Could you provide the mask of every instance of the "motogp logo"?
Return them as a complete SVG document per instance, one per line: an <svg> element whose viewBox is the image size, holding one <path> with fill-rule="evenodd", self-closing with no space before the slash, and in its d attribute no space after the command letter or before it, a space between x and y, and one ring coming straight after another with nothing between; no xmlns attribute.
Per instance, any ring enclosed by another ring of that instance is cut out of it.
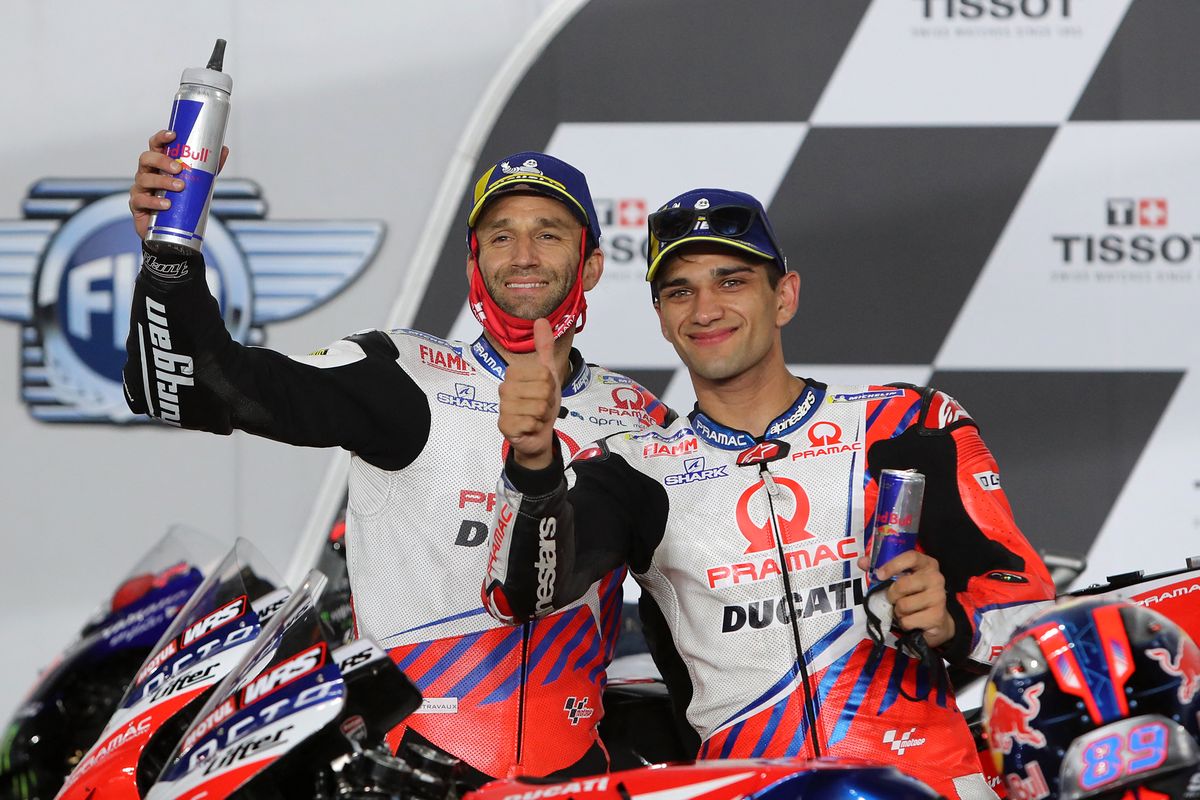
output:
<svg viewBox="0 0 1200 800"><path fill-rule="evenodd" d="M795 480L775 476L774 481L781 493L769 502L761 502L755 505L770 507L774 504L776 511L775 521L784 546L814 538L813 534L806 530L810 512L809 499L803 489ZM752 517L750 508L752 500L761 492L767 495L766 484L762 479L740 494L736 507L736 519L739 530L748 543L745 553L749 554L774 549L775 543L772 521L768 519L760 523ZM792 512L789 517L779 512L779 505L792 505ZM790 503L785 499L790 493L791 499Z"/></svg>
<svg viewBox="0 0 1200 800"><path fill-rule="evenodd" d="M571 696L565 699L564 709L567 713L572 726L577 726L581 720L591 718L595 712L589 705L589 698Z"/></svg>
<svg viewBox="0 0 1200 800"><path fill-rule="evenodd" d="M128 215L127 179L45 179L33 186L23 204L24 220L0 220L0 317L20 324L21 395L33 418L48 422L124 423L149 421L131 414L126 405L121 385L134 282L141 264L141 246ZM383 237L384 224L376 221L302 222L264 220L266 205L256 184L248 180L224 179L215 187L203 250L208 287L219 306L228 332L239 343L262 344L265 325L303 315L337 295L371 262ZM166 280L185 280L188 266L151 259L145 267Z"/></svg>

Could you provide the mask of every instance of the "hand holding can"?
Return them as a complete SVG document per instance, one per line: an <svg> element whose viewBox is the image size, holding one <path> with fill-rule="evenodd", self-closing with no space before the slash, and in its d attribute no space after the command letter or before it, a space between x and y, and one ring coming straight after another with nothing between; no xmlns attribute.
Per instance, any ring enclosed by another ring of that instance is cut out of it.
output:
<svg viewBox="0 0 1200 800"><path fill-rule="evenodd" d="M925 476L915 470L896 470L886 469L881 471L878 480L879 489L874 518L870 564L870 577L872 581L880 580L877 573L879 568L897 556L916 547L925 485Z"/></svg>
<svg viewBox="0 0 1200 800"><path fill-rule="evenodd" d="M173 182L169 191L176 192L168 208L153 213L145 240L179 246L199 251L202 247L214 180L219 169L224 135L229 113L232 79L222 71L225 46L225 40L218 40L207 67L184 70L179 90L174 99L169 128L176 136L169 143L163 138L158 139L165 147L165 155L178 165L172 172L183 187Z"/></svg>

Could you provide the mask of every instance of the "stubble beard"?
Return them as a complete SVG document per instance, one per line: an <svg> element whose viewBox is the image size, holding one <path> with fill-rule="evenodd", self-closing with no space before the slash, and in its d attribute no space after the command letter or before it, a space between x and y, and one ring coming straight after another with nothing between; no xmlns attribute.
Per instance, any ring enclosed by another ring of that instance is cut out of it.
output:
<svg viewBox="0 0 1200 800"><path fill-rule="evenodd" d="M528 278L547 281L549 293L544 299L532 298L515 298L510 296L504 284L513 279L520 280L522 273L516 271L490 277L484 275L484 282L488 292L496 304L506 313L519 319L534 320L547 317L561 305L573 287L576 277L574 272L566 273L565 280L562 273L529 272Z"/></svg>

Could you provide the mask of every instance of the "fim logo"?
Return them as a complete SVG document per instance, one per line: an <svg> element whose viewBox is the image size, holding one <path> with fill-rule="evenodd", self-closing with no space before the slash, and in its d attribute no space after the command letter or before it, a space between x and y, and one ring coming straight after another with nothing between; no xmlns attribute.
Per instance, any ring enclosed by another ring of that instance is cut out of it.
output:
<svg viewBox="0 0 1200 800"><path fill-rule="evenodd" d="M1166 198L1109 198L1106 203L1106 216L1108 227L1139 227L1162 228L1168 224L1168 206Z"/></svg>
<svg viewBox="0 0 1200 800"><path fill-rule="evenodd" d="M580 720L592 717L594 713L594 709L589 706L589 698L585 697L579 698L571 696L566 699L564 707L572 726L578 725Z"/></svg>
<svg viewBox="0 0 1200 800"><path fill-rule="evenodd" d="M0 318L21 325L21 395L33 418L47 422L131 423L150 420L132 415L124 401L121 381L134 281L141 262L141 247L130 220L127 204L127 179L45 179L33 185L23 203L21 220L0 220ZM366 268L377 252L386 230L382 221L266 221L266 204L257 185L249 180L224 179L215 188L204 248L207 284L220 307L228 332L238 342L258 345L264 341L264 325L301 316L336 296Z"/></svg>

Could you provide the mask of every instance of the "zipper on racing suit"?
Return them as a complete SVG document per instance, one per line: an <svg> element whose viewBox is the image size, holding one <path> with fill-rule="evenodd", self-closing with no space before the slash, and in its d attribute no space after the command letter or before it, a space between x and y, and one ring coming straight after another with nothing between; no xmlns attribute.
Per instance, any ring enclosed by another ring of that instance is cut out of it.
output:
<svg viewBox="0 0 1200 800"><path fill-rule="evenodd" d="M517 720L515 761L514 768L522 768L525 707L526 701L526 686L528 670L529 643L534 622L525 622L522 626L522 636L520 674L518 693L518 715Z"/></svg>
<svg viewBox="0 0 1200 800"><path fill-rule="evenodd" d="M760 474L766 487L771 524L776 544L794 641L798 666L804 690L804 711L809 724L810 741L813 749L813 757L819 758L822 754L817 728L818 724L818 716L815 699L811 689L808 671L805 659L794 596L792 591L786 557L783 549L782 538L774 505L775 498L779 496L779 489L765 461L760 466Z"/></svg>

